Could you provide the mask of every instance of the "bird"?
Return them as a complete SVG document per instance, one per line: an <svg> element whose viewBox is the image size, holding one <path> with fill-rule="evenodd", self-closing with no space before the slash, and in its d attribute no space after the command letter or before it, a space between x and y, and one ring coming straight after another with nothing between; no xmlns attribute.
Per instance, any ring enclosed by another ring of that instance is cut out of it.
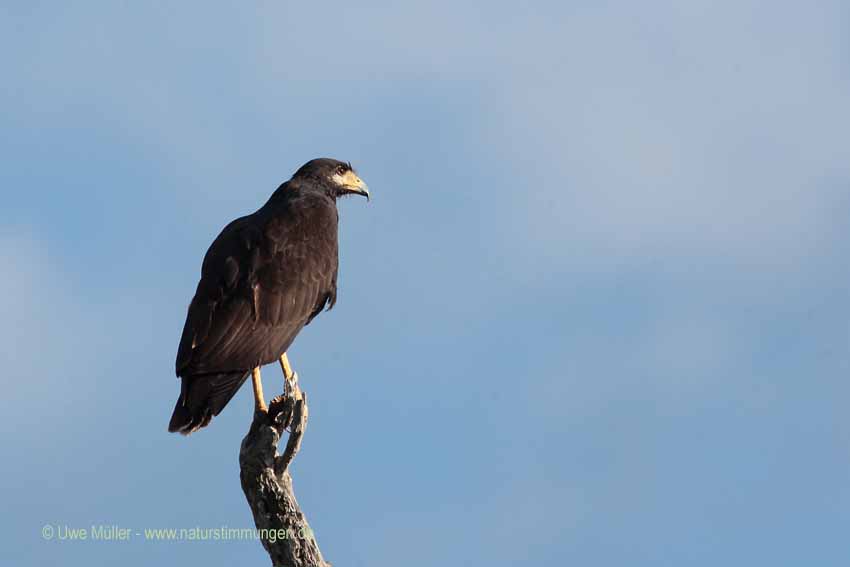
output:
<svg viewBox="0 0 850 567"><path fill-rule="evenodd" d="M223 409L251 374L253 381L255 411L266 412L268 408L263 395L260 367L278 360L289 388L297 384L297 375L293 372L286 353L300 331L325 309L330 310L337 300L338 248L338 220L337 199L351 195L370 197L369 189L349 163L329 158L318 158L307 162L274 191L266 203L253 213L230 222L213 241L203 259L200 279L188 309L176 356L176 373L180 381L180 391L167 430L187 435L207 426Z"/></svg>

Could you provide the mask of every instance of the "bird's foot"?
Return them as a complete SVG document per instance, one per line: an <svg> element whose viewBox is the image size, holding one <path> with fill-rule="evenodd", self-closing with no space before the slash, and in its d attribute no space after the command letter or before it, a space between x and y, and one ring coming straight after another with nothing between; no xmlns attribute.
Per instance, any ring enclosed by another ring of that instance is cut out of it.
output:
<svg viewBox="0 0 850 567"><path fill-rule="evenodd" d="M299 386L297 373L293 372L288 376L284 377L284 393L270 401L268 412L270 419L284 430L288 430L292 426L297 406L305 404L305 395Z"/></svg>
<svg viewBox="0 0 850 567"><path fill-rule="evenodd" d="M300 449L302 438L307 425L308 413L306 394L298 390L298 398L284 394L272 400L269 410L269 415L281 436L285 430L289 429L289 436L283 453L275 458L274 470L277 476L281 477L297 454Z"/></svg>
<svg viewBox="0 0 850 567"><path fill-rule="evenodd" d="M295 400L299 400L303 398L303 394L300 388L298 381L298 377L297 372L292 372L289 376L285 376L285 395Z"/></svg>

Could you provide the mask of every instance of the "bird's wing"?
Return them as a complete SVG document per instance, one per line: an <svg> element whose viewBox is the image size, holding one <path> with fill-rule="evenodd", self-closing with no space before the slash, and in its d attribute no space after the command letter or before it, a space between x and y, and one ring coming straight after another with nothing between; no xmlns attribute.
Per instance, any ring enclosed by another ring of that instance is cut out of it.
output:
<svg viewBox="0 0 850 567"><path fill-rule="evenodd" d="M198 288L190 306L179 347L176 366L178 375L244 370L274 361L287 349L297 334L321 308L335 297L337 262L336 221L334 208L333 227L320 223L308 227L283 219L265 219L257 213L230 223L214 242L206 255Z"/></svg>

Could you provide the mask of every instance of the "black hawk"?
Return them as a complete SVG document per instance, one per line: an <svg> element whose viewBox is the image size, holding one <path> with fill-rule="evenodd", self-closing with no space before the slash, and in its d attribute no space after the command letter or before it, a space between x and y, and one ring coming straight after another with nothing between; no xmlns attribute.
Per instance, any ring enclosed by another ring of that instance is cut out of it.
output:
<svg viewBox="0 0 850 567"><path fill-rule="evenodd" d="M368 189L349 164L328 158L310 160L275 191L260 209L227 225L211 245L205 256L197 289L189 307L176 358L176 374L181 380L181 390L168 427L169 431L189 434L208 425L213 417L219 414L249 375L253 376L255 406L258 411L267 410L260 380L260 366L280 360L287 381L295 380L285 353L301 329L326 307L330 309L336 301L338 262L338 222L337 199L343 195L357 194L369 197Z"/></svg>

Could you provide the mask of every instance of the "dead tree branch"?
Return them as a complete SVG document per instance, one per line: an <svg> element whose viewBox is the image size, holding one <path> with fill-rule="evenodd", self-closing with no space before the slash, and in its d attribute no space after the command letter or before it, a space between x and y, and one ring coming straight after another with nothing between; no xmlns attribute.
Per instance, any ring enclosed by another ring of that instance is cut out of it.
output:
<svg viewBox="0 0 850 567"><path fill-rule="evenodd" d="M252 511L256 527L260 533L262 544L270 556L274 567L331 567L323 558L311 529L294 495L291 476L288 469L300 447L308 416L306 395L297 389L271 401L268 412L256 412L250 429L242 442L240 452L240 475L242 487ZM285 448L281 455L277 454L278 445L287 427L290 431Z"/></svg>

